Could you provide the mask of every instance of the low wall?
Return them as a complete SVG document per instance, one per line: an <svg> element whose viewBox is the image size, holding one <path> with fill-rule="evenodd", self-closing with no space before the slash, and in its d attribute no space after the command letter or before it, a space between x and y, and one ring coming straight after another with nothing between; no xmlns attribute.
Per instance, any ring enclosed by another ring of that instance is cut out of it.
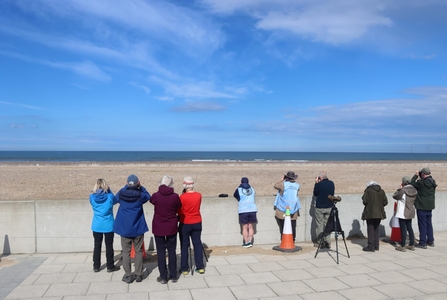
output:
<svg viewBox="0 0 447 300"><path fill-rule="evenodd" d="M0 250L3 254L20 253L90 252L93 248L93 239L91 229L92 210L88 200L36 200L34 201L0 201ZM242 244L241 228L238 223L237 202L234 198L205 197L202 202L201 212L203 219L202 241L209 246L229 246ZM340 194L342 201L337 204L341 225L346 237L355 235L366 236L366 224L360 219L363 208L360 194ZM258 223L256 227L255 244L278 244L280 240L280 233L274 217L273 204L274 196L269 197L257 197L258 215ZM312 217L314 209L314 199L310 196L301 196L302 207L300 211L301 215L297 222L297 230L296 245L301 242L314 240L316 227ZM445 217L447 210L447 192L438 192L436 194L436 208L433 212L433 223L435 231L442 231L447 230L447 221ZM387 220L382 221L382 234L388 236L391 232L389 221L393 211L393 200L391 194L387 194L390 203L386 206ZM144 206L146 219L150 230L153 211L153 207L149 202ZM154 247L152 235L150 231L145 236L145 243L148 249ZM114 244L116 250L121 249L120 240L117 235ZM414 227L417 232L417 221L413 220ZM116 214L118 205L114 208Z"/></svg>

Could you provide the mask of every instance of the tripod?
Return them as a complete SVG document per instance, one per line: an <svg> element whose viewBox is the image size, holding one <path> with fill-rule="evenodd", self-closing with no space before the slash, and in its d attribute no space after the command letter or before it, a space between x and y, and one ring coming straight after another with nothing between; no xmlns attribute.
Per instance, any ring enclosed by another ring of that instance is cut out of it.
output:
<svg viewBox="0 0 447 300"><path fill-rule="evenodd" d="M336 206L335 202L333 202L333 206L330 213L327 223L323 232L321 236L317 250L314 258L316 258L322 246L325 243L324 238L326 234L331 234L331 231L335 233L336 250L337 256L337 264L339 264L338 238L338 235L341 234L344 242L344 243L347 253L349 259L350 257L346 243L344 232L341 227L340 222L338 215L338 209Z"/></svg>

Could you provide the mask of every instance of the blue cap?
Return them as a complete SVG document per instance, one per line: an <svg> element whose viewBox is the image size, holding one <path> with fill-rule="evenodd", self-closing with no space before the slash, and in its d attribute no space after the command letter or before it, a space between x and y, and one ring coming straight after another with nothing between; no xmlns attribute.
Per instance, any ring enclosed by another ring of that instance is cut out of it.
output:
<svg viewBox="0 0 447 300"><path fill-rule="evenodd" d="M127 183L130 185L134 185L138 183L139 181L138 177L136 175L132 174L128 176Z"/></svg>

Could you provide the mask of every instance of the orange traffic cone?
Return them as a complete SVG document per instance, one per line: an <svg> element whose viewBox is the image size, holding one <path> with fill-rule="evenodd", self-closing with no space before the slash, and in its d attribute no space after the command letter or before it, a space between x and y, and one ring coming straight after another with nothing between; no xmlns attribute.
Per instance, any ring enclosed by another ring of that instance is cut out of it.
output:
<svg viewBox="0 0 447 300"><path fill-rule="evenodd" d="M293 239L293 235L291 222L290 211L289 207L287 205L286 210L284 224L282 236L281 240L281 244L282 245L273 247L273 251L274 250L285 252L296 252L302 250L302 248L297 246L295 246Z"/></svg>
<svg viewBox="0 0 447 300"><path fill-rule="evenodd" d="M395 215L397 207L397 200L394 204L394 215L392 220L391 221L391 230L390 241L395 242L401 242L401 231L400 226L398 220Z"/></svg>
<svg viewBox="0 0 447 300"><path fill-rule="evenodd" d="M135 258L135 250L133 242L132 245L130 254L130 258ZM145 247L144 242L143 240L142 247L142 251L143 259L145 259L147 255L147 254L145 250Z"/></svg>

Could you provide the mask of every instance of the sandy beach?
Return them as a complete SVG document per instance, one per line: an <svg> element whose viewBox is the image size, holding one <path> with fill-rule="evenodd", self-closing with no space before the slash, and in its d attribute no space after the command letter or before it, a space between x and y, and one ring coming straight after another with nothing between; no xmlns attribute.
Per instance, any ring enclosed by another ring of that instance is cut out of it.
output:
<svg viewBox="0 0 447 300"><path fill-rule="evenodd" d="M386 192L391 193L398 189L402 176L412 176L418 170L424 167L429 167L438 185L437 190L447 190L447 162L394 162L385 161L381 162L171 162L125 163L48 163L41 164L31 163L0 163L0 200L52 200L87 199L95 183L97 178L105 178L115 193L124 185L129 174L136 174L151 194L157 191L159 181L163 175L168 174L173 176L175 184L174 188L178 193L182 189L181 185L184 177L190 175L196 180L196 191L201 192L203 196L217 196L223 193L232 197L234 191L240 183L241 177L248 177L258 196L275 196L274 183L280 180L283 174L289 171L293 171L300 176L297 181L301 186L300 194L305 195L312 194L315 178L321 170L327 171L329 177L336 184L336 194L363 193L367 182L373 180L380 184Z"/></svg>

